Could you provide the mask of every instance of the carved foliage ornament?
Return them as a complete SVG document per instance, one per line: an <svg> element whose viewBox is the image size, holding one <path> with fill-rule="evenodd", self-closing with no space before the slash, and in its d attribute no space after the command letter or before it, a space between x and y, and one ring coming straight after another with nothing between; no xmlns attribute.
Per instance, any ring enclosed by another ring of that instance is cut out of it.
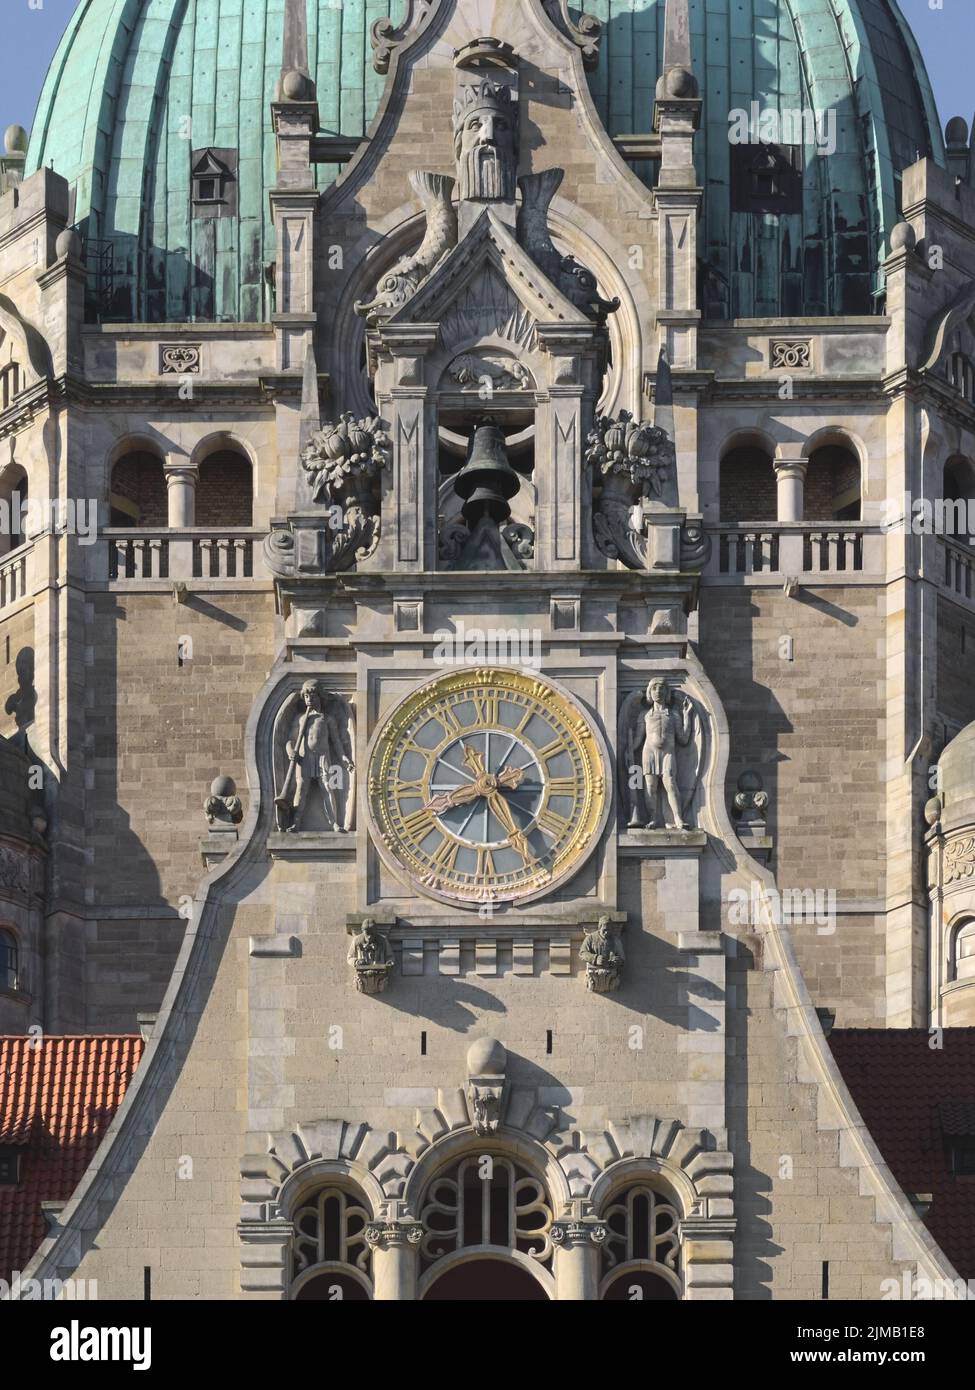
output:
<svg viewBox="0 0 975 1390"><path fill-rule="evenodd" d="M945 849L944 868L944 884L970 879L975 875L975 838L970 836L957 839L948 843Z"/></svg>
<svg viewBox="0 0 975 1390"><path fill-rule="evenodd" d="M330 526L322 531L326 544L321 567L327 571L341 570L372 555L378 545L380 532L380 482L382 473L390 464L392 453L391 440L378 417L358 419L345 412L337 423L328 423L312 437L301 456L301 464L309 478L313 499L331 509Z"/></svg>
<svg viewBox="0 0 975 1390"><path fill-rule="evenodd" d="M160 349L160 374L165 375L198 375L201 371L202 349L200 345L161 344Z"/></svg>
<svg viewBox="0 0 975 1390"><path fill-rule="evenodd" d="M647 562L647 540L641 529L634 525L634 510L644 500L663 500L666 486L676 474L676 452L674 444L665 431L648 422L637 422L629 412L623 411L617 419L600 415L587 439L586 460L592 471L593 484L601 483L601 490L593 512L594 539L599 550L610 559L617 559L632 569L644 569Z"/></svg>

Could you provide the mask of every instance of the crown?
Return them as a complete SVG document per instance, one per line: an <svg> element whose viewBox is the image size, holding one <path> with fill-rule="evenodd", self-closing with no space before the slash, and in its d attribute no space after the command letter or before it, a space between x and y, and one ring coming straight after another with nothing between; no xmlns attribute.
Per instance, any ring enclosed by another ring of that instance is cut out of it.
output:
<svg viewBox="0 0 975 1390"><path fill-rule="evenodd" d="M509 111L514 109L511 88L505 84L494 83L488 79L472 83L465 83L460 87L458 96L453 105L453 120L455 132L470 113L481 108L491 108Z"/></svg>

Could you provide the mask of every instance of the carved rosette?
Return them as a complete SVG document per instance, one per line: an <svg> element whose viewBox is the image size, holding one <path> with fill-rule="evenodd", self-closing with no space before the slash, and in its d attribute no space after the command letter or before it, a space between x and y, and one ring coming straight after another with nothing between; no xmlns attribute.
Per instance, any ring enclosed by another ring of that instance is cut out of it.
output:
<svg viewBox="0 0 975 1390"><path fill-rule="evenodd" d="M593 485L600 484L601 490L593 512L594 539L599 550L610 559L618 559L630 569L646 568L648 556L647 537L633 524L634 510L645 501L663 501L665 485L674 479L676 471L676 449L666 432L650 423L635 420L630 412L622 411L618 420L599 416L587 440L586 460L592 471Z"/></svg>

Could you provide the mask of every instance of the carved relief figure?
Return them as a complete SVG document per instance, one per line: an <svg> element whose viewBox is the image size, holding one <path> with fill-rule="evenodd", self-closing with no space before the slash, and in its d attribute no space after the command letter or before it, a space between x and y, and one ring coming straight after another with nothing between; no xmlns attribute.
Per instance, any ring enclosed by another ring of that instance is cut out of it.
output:
<svg viewBox="0 0 975 1390"><path fill-rule="evenodd" d="M587 986L590 991L600 993L615 991L619 986L622 976L625 955L620 935L613 929L609 917L604 915L599 920L595 930L586 934L580 950L580 958L587 966Z"/></svg>
<svg viewBox="0 0 975 1390"><path fill-rule="evenodd" d="M407 302L444 256L457 244L458 234L457 214L452 202L455 181L450 177L424 171L414 171L409 174L409 182L423 204L426 216L425 235L418 249L396 263L380 281L374 298L369 302L359 301L354 306L355 312L373 322L386 318Z"/></svg>
<svg viewBox="0 0 975 1390"><path fill-rule="evenodd" d="M486 80L461 85L453 110L454 149L457 160L460 196L462 200L470 199L513 202L515 198L518 150L518 129L517 110L509 86Z"/></svg>
<svg viewBox="0 0 975 1390"><path fill-rule="evenodd" d="M275 805L279 829L292 833L303 830L313 789L317 790L324 813L326 830L343 832L351 829L354 816L354 777L352 717L348 704L340 697L322 692L315 680L308 680L301 688L300 695L287 700L278 716L275 729L276 783Z"/></svg>
<svg viewBox="0 0 975 1390"><path fill-rule="evenodd" d="M686 829L688 812L700 775L702 743L698 718L692 701L685 695L678 710L673 707L675 698L665 678L654 678L643 694L637 692L627 698L622 707L619 726L620 776L629 828L662 829L659 803L663 798L669 815L663 824L668 828ZM681 760L682 749L688 749L689 756Z"/></svg>
<svg viewBox="0 0 975 1390"><path fill-rule="evenodd" d="M394 964L387 938L380 932L374 920L365 919L359 931L352 938L347 960L355 969L357 991L368 994L375 994L384 992Z"/></svg>

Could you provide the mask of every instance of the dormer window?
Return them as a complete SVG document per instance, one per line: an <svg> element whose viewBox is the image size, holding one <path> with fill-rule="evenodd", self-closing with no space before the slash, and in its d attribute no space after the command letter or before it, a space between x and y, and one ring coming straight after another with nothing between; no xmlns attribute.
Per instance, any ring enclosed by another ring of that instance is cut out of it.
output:
<svg viewBox="0 0 975 1390"><path fill-rule="evenodd" d="M193 152L191 169L193 216L198 218L227 216L236 212L236 167L237 155L235 150L210 147Z"/></svg>

